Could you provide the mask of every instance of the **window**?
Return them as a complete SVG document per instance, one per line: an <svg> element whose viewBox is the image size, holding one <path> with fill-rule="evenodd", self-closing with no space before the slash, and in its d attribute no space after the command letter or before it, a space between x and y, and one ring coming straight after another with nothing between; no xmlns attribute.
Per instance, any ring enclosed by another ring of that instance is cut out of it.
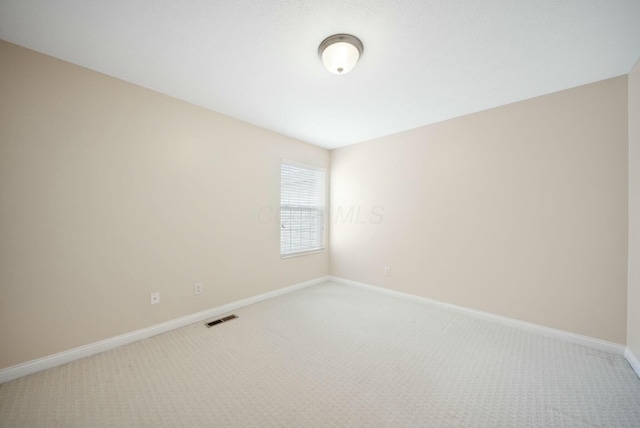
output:
<svg viewBox="0 0 640 428"><path fill-rule="evenodd" d="M304 165L283 159L281 166L280 236L281 256L286 257L311 252L324 250L325 181L325 169Z"/></svg>

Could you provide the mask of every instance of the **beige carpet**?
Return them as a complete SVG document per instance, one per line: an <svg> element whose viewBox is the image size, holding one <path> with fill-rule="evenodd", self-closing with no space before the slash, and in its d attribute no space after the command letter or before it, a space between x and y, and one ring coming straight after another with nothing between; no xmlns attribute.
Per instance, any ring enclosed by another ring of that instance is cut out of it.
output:
<svg viewBox="0 0 640 428"><path fill-rule="evenodd" d="M640 427L640 381L622 357L479 320L420 303L337 284L325 283L235 311L240 318L208 329L200 323L0 385L0 425L4 427L320 427Z"/></svg>

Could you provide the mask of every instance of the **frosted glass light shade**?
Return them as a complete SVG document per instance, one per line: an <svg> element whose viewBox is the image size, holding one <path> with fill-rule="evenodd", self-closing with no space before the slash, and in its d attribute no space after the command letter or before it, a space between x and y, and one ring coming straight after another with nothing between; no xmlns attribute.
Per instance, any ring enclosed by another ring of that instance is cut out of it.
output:
<svg viewBox="0 0 640 428"><path fill-rule="evenodd" d="M320 45L319 50L319 54L327 70L335 74L345 74L352 70L358 62L359 58L363 51L363 46L359 39L353 36L345 34L339 34L326 38Z"/></svg>
<svg viewBox="0 0 640 428"><path fill-rule="evenodd" d="M327 47L322 54L322 61L329 72L336 74L346 74L354 68L359 58L359 53L355 46L345 42L338 42Z"/></svg>

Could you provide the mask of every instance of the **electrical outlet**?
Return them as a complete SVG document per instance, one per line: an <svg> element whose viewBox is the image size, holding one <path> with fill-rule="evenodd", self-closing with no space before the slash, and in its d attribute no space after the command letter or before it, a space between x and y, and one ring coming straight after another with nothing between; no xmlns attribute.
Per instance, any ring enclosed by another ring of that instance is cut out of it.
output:
<svg viewBox="0 0 640 428"><path fill-rule="evenodd" d="M203 284L201 283L196 283L194 287L194 295L198 295L202 294L203 288Z"/></svg>
<svg viewBox="0 0 640 428"><path fill-rule="evenodd" d="M391 276L391 272L390 267L385 267L384 270L384 276L388 277Z"/></svg>
<svg viewBox="0 0 640 428"><path fill-rule="evenodd" d="M151 293L151 304L158 304L160 300L160 292L155 292Z"/></svg>

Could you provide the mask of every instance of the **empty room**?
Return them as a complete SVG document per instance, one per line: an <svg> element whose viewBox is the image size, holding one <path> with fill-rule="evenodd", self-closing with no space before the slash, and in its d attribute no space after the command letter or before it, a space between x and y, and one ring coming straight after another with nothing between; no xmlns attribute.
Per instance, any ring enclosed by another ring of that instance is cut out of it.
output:
<svg viewBox="0 0 640 428"><path fill-rule="evenodd" d="M640 1L384 0L142 0L124 1L0 0L0 427L640 427Z"/></svg>

